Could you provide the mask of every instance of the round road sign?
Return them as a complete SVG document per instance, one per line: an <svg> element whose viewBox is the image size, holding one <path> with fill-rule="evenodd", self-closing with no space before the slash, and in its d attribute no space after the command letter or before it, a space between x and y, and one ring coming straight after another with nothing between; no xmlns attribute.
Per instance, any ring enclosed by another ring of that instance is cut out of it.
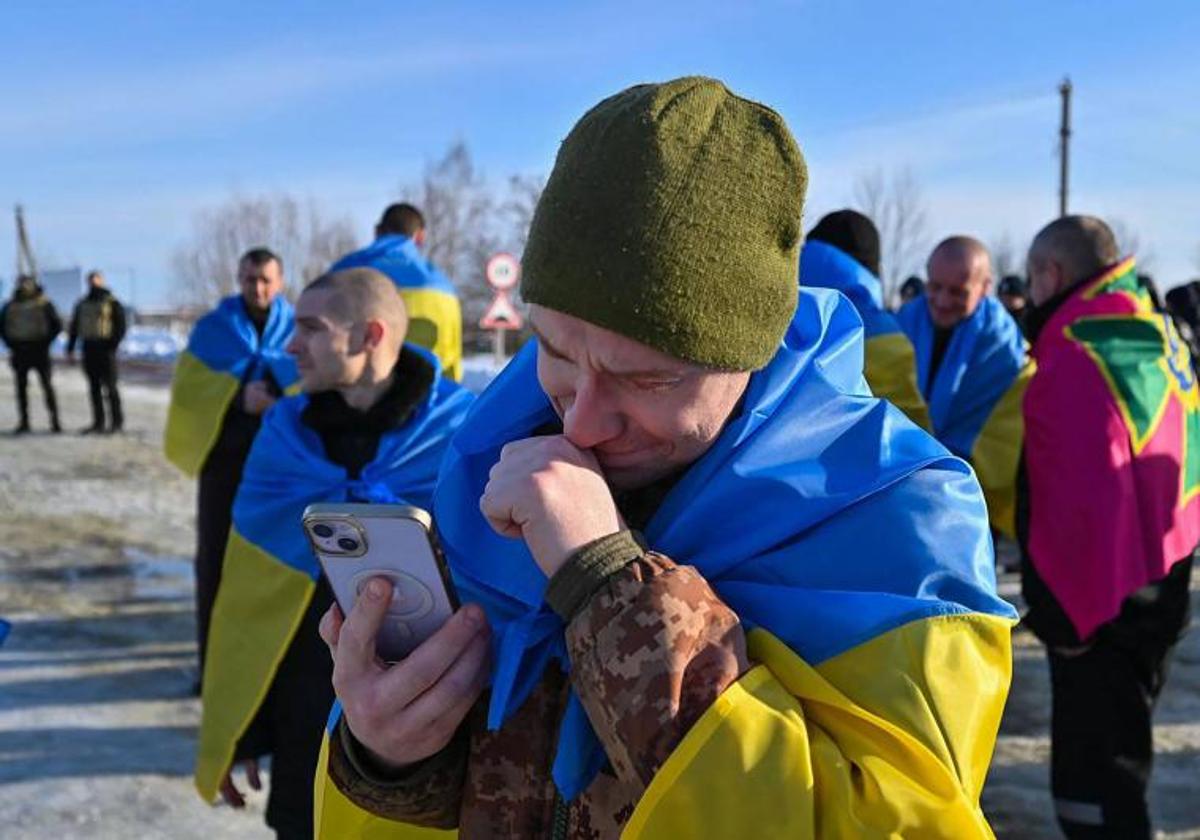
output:
<svg viewBox="0 0 1200 840"><path fill-rule="evenodd" d="M487 282L495 289L501 291L510 290L516 286L520 275L520 264L516 257L508 253L498 253L488 260L485 271Z"/></svg>

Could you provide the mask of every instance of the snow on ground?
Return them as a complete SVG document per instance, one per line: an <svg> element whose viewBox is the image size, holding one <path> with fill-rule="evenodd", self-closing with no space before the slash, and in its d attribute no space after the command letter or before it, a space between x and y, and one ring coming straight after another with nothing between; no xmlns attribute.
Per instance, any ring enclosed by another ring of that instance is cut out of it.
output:
<svg viewBox="0 0 1200 840"><path fill-rule="evenodd" d="M129 433L118 437L55 436L0 437L0 614L15 623L0 657L0 836L13 840L52 838L251 838L271 836L262 824L263 796L254 796L245 814L201 803L190 782L199 708L189 691L196 676L191 568L195 487L164 462L159 449L167 400L164 372L138 367L139 379L157 384L125 384ZM1043 651L1026 632L1014 636L1014 681L983 803L1000 838L1057 838L1048 791L1048 678ZM1159 708L1155 733L1158 750L1151 799L1158 827L1170 838L1200 838L1200 800L1194 795L1200 773L1200 633L1190 635L1179 650ZM90 419L80 370L59 367L55 373L67 429L81 428ZM0 430L15 425L9 367L0 363ZM493 373L487 356L467 360L467 379L478 389ZM34 427L46 428L39 390L33 385ZM1016 581L1009 575L1002 584L1006 597L1017 598Z"/></svg>

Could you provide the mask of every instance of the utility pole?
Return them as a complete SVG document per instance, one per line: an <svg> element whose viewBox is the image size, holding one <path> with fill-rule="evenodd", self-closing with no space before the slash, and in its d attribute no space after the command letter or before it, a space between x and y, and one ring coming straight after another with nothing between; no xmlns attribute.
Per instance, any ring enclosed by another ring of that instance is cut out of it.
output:
<svg viewBox="0 0 1200 840"><path fill-rule="evenodd" d="M1070 103L1072 91L1072 85L1069 77L1065 77L1058 89L1062 99L1062 107L1060 129L1060 166L1059 209L1060 217L1068 215L1069 178L1069 145L1071 132L1070 121Z"/></svg>

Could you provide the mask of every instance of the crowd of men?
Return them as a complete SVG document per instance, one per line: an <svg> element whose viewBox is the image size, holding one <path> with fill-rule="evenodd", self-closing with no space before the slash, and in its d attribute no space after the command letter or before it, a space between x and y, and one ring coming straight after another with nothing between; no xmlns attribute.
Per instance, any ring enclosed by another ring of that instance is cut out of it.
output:
<svg viewBox="0 0 1200 840"><path fill-rule="evenodd" d="M520 289L535 336L480 397L461 389L461 313L452 285L422 254L424 218L407 203L385 209L370 246L342 258L288 303L281 259L265 247L246 252L237 267L239 290L198 322L176 367L165 439L167 458L197 480L196 587L203 715L194 781L205 800L245 805L234 768L257 790L261 758L271 756L267 821L280 837L407 837L449 828L466 837L991 837L980 799L1009 687L1015 609L996 593L994 539L1017 541L1027 626L1046 646L1052 681L1050 785L1059 826L1067 837L1152 837L1146 797L1152 758L1152 711L1188 616L1192 555L1200 539L1200 397L1187 340L1100 218L1069 215L1046 224L1028 251L1028 277L995 278L988 249L973 236L950 235L929 253L925 278L905 281L898 312L884 306L877 227L855 210L832 212L803 234L806 161L781 116L708 78L692 77L627 89L596 104L565 138L529 230ZM343 614L300 528L306 505L344 501L412 504L430 511L462 608L400 663L381 663L374 642L392 600L391 583L376 577ZM122 425L113 356L124 318L98 276L72 318L70 349L81 338L99 430ZM57 427L45 349L61 327L32 283L1 314L27 428L25 377L38 371ZM1191 300L1188 287L1171 305L1178 320Z"/></svg>

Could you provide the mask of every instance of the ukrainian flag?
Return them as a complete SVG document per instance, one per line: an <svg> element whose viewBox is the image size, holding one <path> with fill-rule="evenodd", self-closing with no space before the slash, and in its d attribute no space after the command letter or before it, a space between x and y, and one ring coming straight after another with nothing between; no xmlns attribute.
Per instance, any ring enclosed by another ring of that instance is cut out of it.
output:
<svg viewBox="0 0 1200 840"><path fill-rule="evenodd" d="M801 253L800 282L801 287L833 289L840 292L851 301L863 322L865 342L865 360L864 375L873 394L894 404L916 424L927 430L932 428L927 407L917 384L916 361L912 345L892 313L883 306L881 281L849 255L832 245L815 239L806 243Z"/></svg>
<svg viewBox="0 0 1200 840"><path fill-rule="evenodd" d="M360 479L351 480L343 468L328 461L319 435L300 420L309 397L302 395L280 401L268 414L252 448L233 509L233 523L213 615L203 683L203 709L194 784L206 801L213 801L232 762L236 745L251 723L270 686L311 599L320 570L302 529L301 516L306 506L319 502L405 503L428 509L439 465L451 435L462 422L473 397L439 374L426 400L405 426L382 436L375 459L362 470ZM417 350L436 365L431 354Z"/></svg>
<svg viewBox="0 0 1200 840"><path fill-rule="evenodd" d="M645 530L649 546L698 569L745 624L752 668L699 719L647 788L625 830L628 837L731 837L746 834L808 838L891 836L989 837L979 801L1011 675L1010 632L1016 613L996 595L991 541L982 494L971 469L887 403L868 395L862 380L862 323L847 300L829 291L802 289L793 326L771 364L752 376L741 412L675 486ZM477 501L502 447L558 420L536 379L536 348L526 347L483 395L449 450L435 497L435 519L461 595L486 607L496 643L489 725L498 728L523 701L553 658L567 664L562 622L544 603L545 579L522 542L496 536L478 511ZM568 798L585 788L606 759L578 699L572 697L560 729L553 778ZM353 836L326 824L327 836Z"/></svg>
<svg viewBox="0 0 1200 840"><path fill-rule="evenodd" d="M215 309L197 322L189 338L188 345L177 361L173 379L163 448L168 460L190 477L198 475L219 435L228 407L242 384L262 378L269 372L280 387L288 391L299 379L294 361L284 350L293 330L294 314L291 304L280 295L270 305L266 324L260 337L239 295L225 297Z"/></svg>
<svg viewBox="0 0 1200 840"><path fill-rule="evenodd" d="M423 256L413 240L399 234L381 236L367 247L343 257L332 266L330 271L361 267L373 268L388 276L397 286L405 303L409 318L409 329L407 341L430 350L439 358L446 376L457 382L462 379L462 314L457 293L449 279L430 261Z"/></svg>
<svg viewBox="0 0 1200 840"><path fill-rule="evenodd" d="M956 327L934 381L929 376L935 329L924 296L909 302L898 313L899 322L916 350L919 390L927 397L934 434L949 450L973 464L987 500L991 525L1009 537L1015 537L1015 506L1016 482L1024 435L1022 400L1035 368L1019 326L994 296L984 296L974 313Z"/></svg>

